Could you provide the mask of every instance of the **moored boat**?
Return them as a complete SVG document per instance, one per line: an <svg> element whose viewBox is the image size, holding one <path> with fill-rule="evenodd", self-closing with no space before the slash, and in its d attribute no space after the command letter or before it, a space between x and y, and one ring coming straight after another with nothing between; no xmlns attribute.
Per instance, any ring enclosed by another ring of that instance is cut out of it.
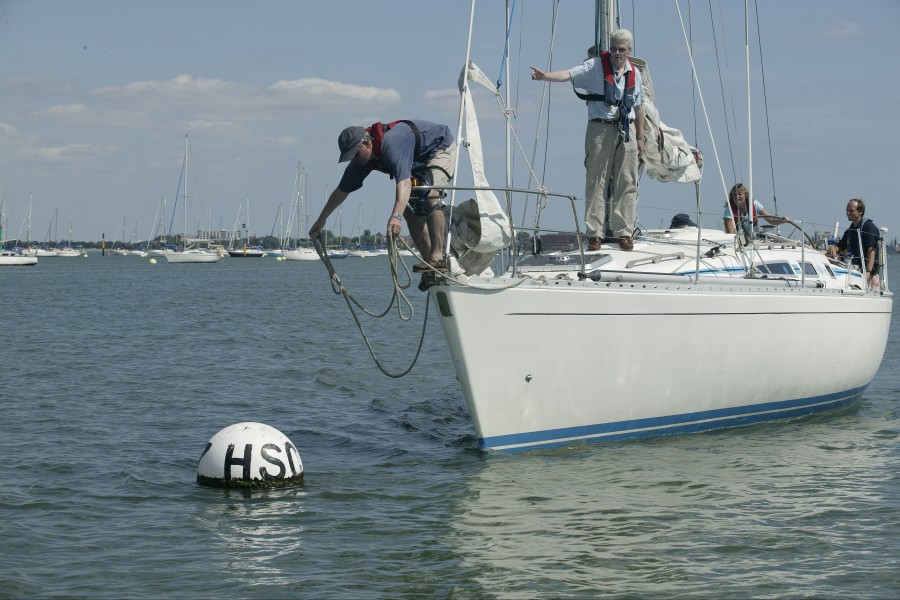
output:
<svg viewBox="0 0 900 600"><path fill-rule="evenodd" d="M189 238L187 234L188 211L187 204L188 173L189 169L188 165L190 156L188 135L185 134L185 147L181 178L182 201L183 221L184 230L181 236L181 249L174 251L165 250L163 255L167 262L175 264L204 263L218 263L227 254L221 247L213 248L211 240L200 238Z"/></svg>
<svg viewBox="0 0 900 600"><path fill-rule="evenodd" d="M35 266L38 262L38 258L24 253L20 247L15 247L10 249L5 249L0 252L0 266Z"/></svg>
<svg viewBox="0 0 900 600"><path fill-rule="evenodd" d="M599 251L583 251L586 239L577 218L571 229L574 250L541 254L541 225L511 227L503 207L515 214L531 194L550 206L561 202L574 217L577 197L544 189L517 190L508 186L491 188L484 175L480 138L468 81L485 82L502 108L504 100L469 58L468 48L465 75L461 80L460 136L468 140L474 186L451 189L450 274L424 276L435 304L481 448L508 451L565 445L580 441L606 441L699 431L799 417L844 407L860 398L880 367L890 326L892 300L882 248L880 285L844 262L828 259L807 238L802 220L781 226L788 232L756 230L750 236L697 227L646 230L635 235L632 250L607 239ZM497 276L491 269L495 255L523 231L535 241L531 255L513 254ZM662 180L700 184L701 156L688 147L681 174L693 170L695 176ZM659 122L648 123L645 130L656 143L674 135ZM474 192L475 198L456 207L455 194ZM594 13L613 17L614 11L605 2ZM608 32L614 28L612 20L598 23L596 30ZM852 352L835 351L834 332L841 332L840 346ZM509 199L502 207L496 196L501 194Z"/></svg>

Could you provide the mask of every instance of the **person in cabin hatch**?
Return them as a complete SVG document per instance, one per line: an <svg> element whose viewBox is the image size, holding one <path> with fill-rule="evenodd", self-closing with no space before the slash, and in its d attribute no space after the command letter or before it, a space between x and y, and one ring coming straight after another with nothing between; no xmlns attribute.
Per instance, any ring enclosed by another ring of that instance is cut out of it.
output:
<svg viewBox="0 0 900 600"><path fill-rule="evenodd" d="M374 170L386 172L396 183L393 207L386 228L389 235L399 236L404 218L412 237L424 261L412 267L417 273L432 270L447 271L447 266L443 255L446 224L443 210L442 193L438 190L425 190L421 193L412 191L412 185L446 186L453 179L457 147L455 136L446 125L416 119L374 124L367 128L352 126L345 128L339 135L338 142L340 153L339 162L349 162L337 187L330 195L318 218L309 230L309 236L316 236L325 227L328 216L353 192L361 188L366 177Z"/></svg>
<svg viewBox="0 0 900 600"><path fill-rule="evenodd" d="M773 225L780 225L791 221L790 217L781 217L769 214L758 200L752 200L752 210L748 219L748 200L751 196L749 189L742 182L733 186L729 193L729 199L724 208L723 221L726 233L736 234L737 230L736 222L739 222L744 235L747 240L752 239L752 232L758 217L762 217L769 223Z"/></svg>
<svg viewBox="0 0 900 600"><path fill-rule="evenodd" d="M669 229L677 229L689 227L697 227L696 223L694 223L688 214L684 213L678 213L673 217L669 227Z"/></svg>
<svg viewBox="0 0 900 600"><path fill-rule="evenodd" d="M863 268L862 257L865 257L865 270L870 287L874 290L880 289L880 280L879 276L880 264L878 253L878 246L881 239L880 231L870 218L864 221L865 205L861 199L851 199L846 206L846 215L851 224L844 232L840 241L826 250L826 255L832 258L836 258L841 254L849 254L851 263L861 270Z"/></svg>
<svg viewBox="0 0 900 600"><path fill-rule="evenodd" d="M599 250L604 240L607 220L613 236L622 250L630 251L633 247L633 230L638 197L639 165L644 149L644 93L641 75L628 58L632 50L633 36L627 29L617 29L610 34L610 50L591 57L594 48L589 49L589 59L571 69L547 72L532 66L530 75L533 80L555 82L572 81L574 87L583 89L588 93L575 93L587 102L588 120L585 138L586 196L585 222L588 238L588 250ZM606 199L610 200L611 215L606 214Z"/></svg>

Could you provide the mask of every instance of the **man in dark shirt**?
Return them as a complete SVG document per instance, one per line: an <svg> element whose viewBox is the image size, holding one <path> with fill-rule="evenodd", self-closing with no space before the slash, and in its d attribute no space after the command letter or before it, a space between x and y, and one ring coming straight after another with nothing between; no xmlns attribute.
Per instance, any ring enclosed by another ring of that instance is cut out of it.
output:
<svg viewBox="0 0 900 600"><path fill-rule="evenodd" d="M841 239L838 243L829 247L825 254L832 258L836 258L841 254L848 254L852 264L858 266L862 271L863 265L863 256L865 260L865 270L870 287L877 290L880 286L878 275L880 265L878 254L878 246L881 236L878 228L871 219L864 220L865 204L861 199L851 199L848 203L846 209L847 218L851 222L851 226L845 230Z"/></svg>
<svg viewBox="0 0 900 600"><path fill-rule="evenodd" d="M308 233L314 237L325 225L327 217L343 202L350 193L361 188L364 180L373 169L388 173L396 182L394 203L387 225L387 234L397 236L401 230L401 217L405 218L411 235L424 261L414 267L415 271L448 270L443 257L446 225L439 190L431 190L425 198L410 198L413 177L424 180L420 185L446 186L453 177L457 145L454 134L444 125L421 120L407 120L387 124L377 123L368 128L354 126L345 128L339 136L340 162L349 162L340 183L329 197L320 215Z"/></svg>

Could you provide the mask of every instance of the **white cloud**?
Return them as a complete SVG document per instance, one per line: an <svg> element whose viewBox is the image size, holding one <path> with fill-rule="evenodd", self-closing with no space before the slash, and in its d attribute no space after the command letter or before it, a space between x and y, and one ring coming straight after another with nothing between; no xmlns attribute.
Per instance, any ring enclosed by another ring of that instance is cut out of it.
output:
<svg viewBox="0 0 900 600"><path fill-rule="evenodd" d="M819 32L814 38L818 40L830 40L845 39L855 37L862 37L864 34L862 27L857 23L849 21L843 21L836 24L830 29Z"/></svg>
<svg viewBox="0 0 900 600"><path fill-rule="evenodd" d="M395 103L400 101L400 95L397 90L390 88L380 88L369 86L362 86L315 78L303 78L295 80L282 80L266 89L273 92L286 92L299 99L307 98L321 100L349 100L357 102L380 102Z"/></svg>
<svg viewBox="0 0 900 600"><path fill-rule="evenodd" d="M293 136L264 136L263 141L267 144L284 147L292 147L296 145L300 142L300 138Z"/></svg>
<svg viewBox="0 0 900 600"><path fill-rule="evenodd" d="M53 120L70 118L83 116L87 111L87 106L79 102L78 104L60 105L56 105L44 110L27 113L27 117L43 120L53 119Z"/></svg>
<svg viewBox="0 0 900 600"><path fill-rule="evenodd" d="M17 157L35 160L44 162L61 163L83 162L90 161L97 157L117 154L120 150L114 145L99 146L84 144L71 144L66 146L44 147L22 147L17 152Z"/></svg>
<svg viewBox="0 0 900 600"><path fill-rule="evenodd" d="M70 94L74 92L76 88L72 83L46 78L30 76L16 76L0 80L0 93L8 94L17 93L23 93L45 95Z"/></svg>
<svg viewBox="0 0 900 600"><path fill-rule="evenodd" d="M364 86L314 78L283 80L264 88L230 82L219 79L197 78L183 74L170 80L135 82L121 87L109 86L93 90L92 95L129 108L156 112L177 111L204 115L206 120L262 121L297 113L318 112L336 112L361 104L372 104L382 107L400 103L400 93L395 89Z"/></svg>

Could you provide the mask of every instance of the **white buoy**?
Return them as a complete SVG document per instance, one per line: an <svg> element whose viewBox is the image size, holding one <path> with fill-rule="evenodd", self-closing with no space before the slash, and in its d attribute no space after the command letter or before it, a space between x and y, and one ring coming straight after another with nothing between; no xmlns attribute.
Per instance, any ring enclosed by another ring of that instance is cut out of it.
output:
<svg viewBox="0 0 900 600"><path fill-rule="evenodd" d="M198 463L197 482L203 485L230 488L265 488L297 485L303 483L303 465L298 450L286 436L276 429L262 423L244 422L226 427L210 438Z"/></svg>
<svg viewBox="0 0 900 600"><path fill-rule="evenodd" d="M149 264L153 265L157 264L157 260L155 258L151 258L149 261Z"/></svg>

